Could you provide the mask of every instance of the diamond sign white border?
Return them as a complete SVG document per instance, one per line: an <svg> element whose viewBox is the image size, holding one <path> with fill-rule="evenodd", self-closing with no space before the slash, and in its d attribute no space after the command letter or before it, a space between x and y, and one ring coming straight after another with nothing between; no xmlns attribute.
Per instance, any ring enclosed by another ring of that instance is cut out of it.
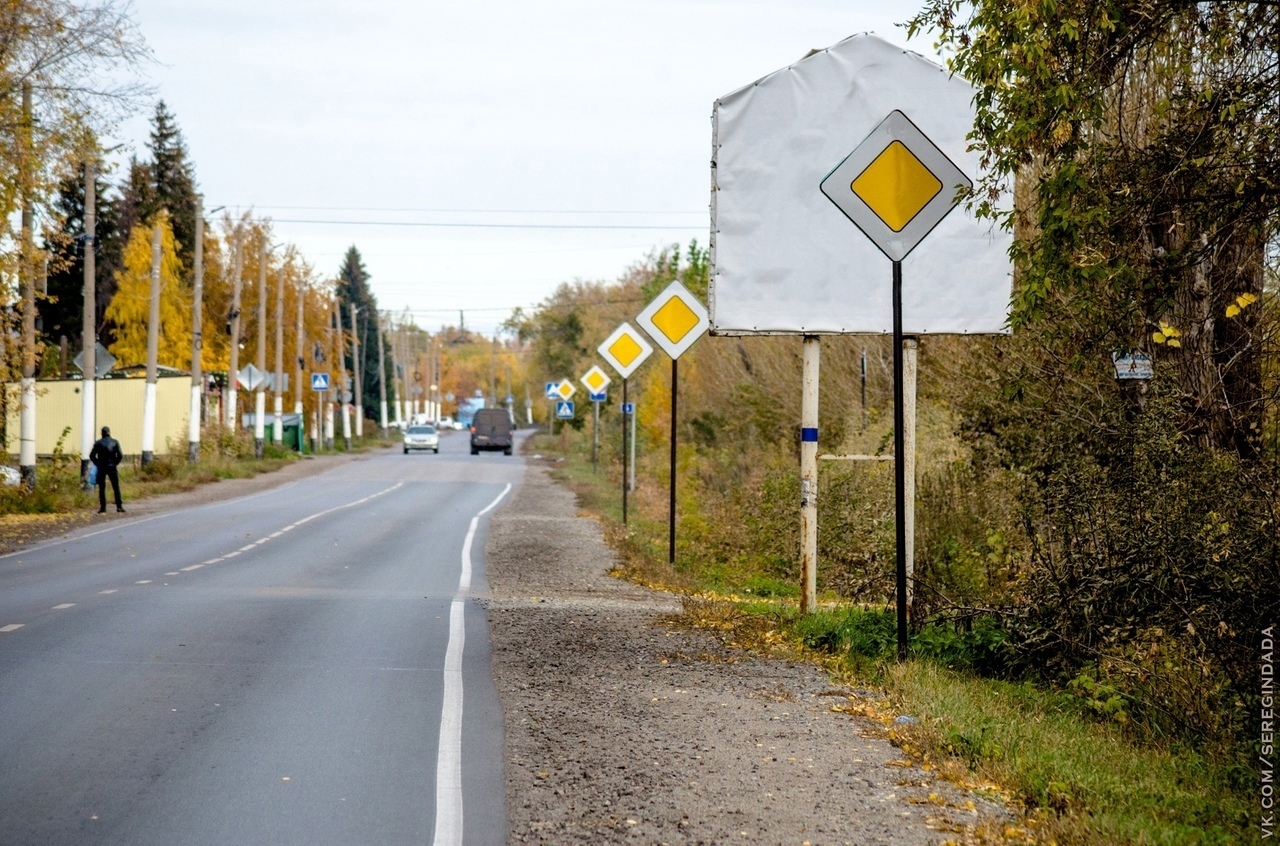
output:
<svg viewBox="0 0 1280 846"><path fill-rule="evenodd" d="M708 330L710 323L707 309L678 281L674 281L655 298L636 316L636 322L644 329L657 345L673 359L677 359ZM698 318L698 322L677 343L667 338L653 322L653 316L673 298L681 300Z"/></svg>
<svg viewBox="0 0 1280 846"><path fill-rule="evenodd" d="M633 327L629 322L623 321L598 348L599 353L615 370L621 378L626 379L652 354L653 348L645 339L644 335ZM629 367L624 367L607 351L623 334L629 334L632 338L641 348L641 352Z"/></svg>
<svg viewBox="0 0 1280 846"><path fill-rule="evenodd" d="M556 393L558 398L565 401L570 400L576 391L575 387L569 379L565 378L556 386Z"/></svg>
<svg viewBox="0 0 1280 846"><path fill-rule="evenodd" d="M600 387L600 392L603 392L612 381L605 371L597 365L593 365L579 380L587 389L589 394L598 393L586 379L594 373L598 373L604 380Z"/></svg>
<svg viewBox="0 0 1280 846"><path fill-rule="evenodd" d="M956 204L956 195L960 189L968 190L973 184L953 162L899 110L894 110L839 164L820 182L820 189L873 243L893 261L901 261L943 220ZM894 232L852 189L852 184L862 173L893 141L900 141L942 184L942 189L898 232Z"/></svg>

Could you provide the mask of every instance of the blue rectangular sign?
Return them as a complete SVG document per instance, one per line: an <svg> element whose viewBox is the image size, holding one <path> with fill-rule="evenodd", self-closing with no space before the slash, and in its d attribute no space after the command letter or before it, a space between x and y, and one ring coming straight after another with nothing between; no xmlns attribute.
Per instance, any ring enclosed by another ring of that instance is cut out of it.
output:
<svg viewBox="0 0 1280 846"><path fill-rule="evenodd" d="M589 399L593 402L602 402L607 401L607 391L601 391L598 393L589 393Z"/></svg>
<svg viewBox="0 0 1280 846"><path fill-rule="evenodd" d="M311 377L311 386L314 391L325 391L329 390L330 384L329 373L313 373Z"/></svg>
<svg viewBox="0 0 1280 846"><path fill-rule="evenodd" d="M629 402L623 404L623 410L624 414L634 414L635 410L635 403Z"/></svg>
<svg viewBox="0 0 1280 846"><path fill-rule="evenodd" d="M544 396L549 399L557 399L559 396L557 389L559 383L555 382L545 382Z"/></svg>
<svg viewBox="0 0 1280 846"><path fill-rule="evenodd" d="M572 419L574 416L574 405L573 401L561 400L556 402L556 419Z"/></svg>

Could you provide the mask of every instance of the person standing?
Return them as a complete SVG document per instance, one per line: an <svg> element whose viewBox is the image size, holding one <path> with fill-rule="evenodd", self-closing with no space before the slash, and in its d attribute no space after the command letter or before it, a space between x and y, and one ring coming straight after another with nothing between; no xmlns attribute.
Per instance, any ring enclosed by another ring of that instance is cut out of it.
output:
<svg viewBox="0 0 1280 846"><path fill-rule="evenodd" d="M90 455L90 461L96 466L100 508L98 513L106 513L106 481L110 480L114 494L117 513L124 513L119 484L117 465L122 461L122 455L118 441L111 437L109 427L104 426L101 431L102 437L93 445Z"/></svg>

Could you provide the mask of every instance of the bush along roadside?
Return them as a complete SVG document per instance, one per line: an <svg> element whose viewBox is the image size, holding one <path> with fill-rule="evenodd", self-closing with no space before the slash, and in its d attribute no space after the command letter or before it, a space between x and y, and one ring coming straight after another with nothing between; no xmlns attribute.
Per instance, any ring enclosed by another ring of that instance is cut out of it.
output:
<svg viewBox="0 0 1280 846"><path fill-rule="evenodd" d="M993 612L930 619L912 627L909 661L896 663L896 620L884 603L850 601L850 583L823 589L818 612L802 617L797 609L796 564L783 545L762 541L754 554L744 554L730 532L765 537L772 527L783 535L787 494L784 472L757 471L752 491L707 493L717 476L707 465L733 457L681 454L680 543L675 565L667 564L666 485L643 481L629 499L628 526L621 526L619 467L606 447L597 473L592 471L589 432L571 431L533 438L526 448L553 460L554 473L575 491L584 510L598 517L611 543L620 551L618 575L649 586L677 590L692 599L687 619L743 647L777 651L781 638L789 654L822 662L837 679L853 687L880 689L889 708L876 711L890 739L962 784L995 788L1022 812L1020 823L979 835L994 842L1225 844L1255 842L1260 834L1250 825L1257 778L1229 741L1196 743L1160 731L1161 721L1147 719L1141 699L1111 684L1106 673L1088 665L1064 685L1022 660L1019 625ZM848 563L885 554L875 514L861 517L871 539L844 541ZM979 572L1004 553L998 536L969 564ZM723 504L736 498L737 526L716 529L713 521L734 519ZM642 463L642 478L665 480L666 473ZM956 566L941 543L937 566ZM963 491L954 480L948 490Z"/></svg>

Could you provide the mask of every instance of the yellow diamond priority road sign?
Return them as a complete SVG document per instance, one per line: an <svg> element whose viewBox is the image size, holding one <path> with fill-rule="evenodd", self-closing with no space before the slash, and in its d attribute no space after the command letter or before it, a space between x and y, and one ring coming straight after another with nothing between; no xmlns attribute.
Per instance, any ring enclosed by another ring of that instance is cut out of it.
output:
<svg viewBox="0 0 1280 846"><path fill-rule="evenodd" d="M709 324L708 313L701 303L678 281L674 281L647 305L635 320L663 350L673 359L679 358L691 345L707 331Z"/></svg>
<svg viewBox="0 0 1280 846"><path fill-rule="evenodd" d="M595 364L580 378L580 381L588 390L592 394L600 394L612 381L604 371Z"/></svg>
<svg viewBox="0 0 1280 846"><path fill-rule="evenodd" d="M554 389L556 394L563 400L569 400L574 394L576 389L570 380L565 377Z"/></svg>
<svg viewBox="0 0 1280 846"><path fill-rule="evenodd" d="M888 115L855 150L822 180L820 187L823 193L893 261L901 261L955 206L957 193L973 184L901 111L895 110Z"/></svg>
<svg viewBox="0 0 1280 846"><path fill-rule="evenodd" d="M645 339L642 334L625 321L598 347L598 351L623 379L628 378L653 351L652 347Z"/></svg>

